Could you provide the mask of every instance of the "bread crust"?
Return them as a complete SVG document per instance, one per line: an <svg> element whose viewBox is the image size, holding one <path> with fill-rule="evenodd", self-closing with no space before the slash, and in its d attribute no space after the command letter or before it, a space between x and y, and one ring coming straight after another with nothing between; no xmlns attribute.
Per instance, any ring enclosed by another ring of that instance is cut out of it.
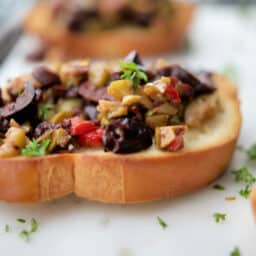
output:
<svg viewBox="0 0 256 256"><path fill-rule="evenodd" d="M118 29L106 31L82 33L73 33L68 31L52 19L47 2L41 2L34 6L24 21L24 30L41 38L44 43L48 46L48 50L46 54L46 58L53 59L66 59L86 57L93 57L104 58L125 56L131 49L135 49L142 55L154 55L173 50L181 43L185 36L194 12L194 5L186 3L175 3L176 12L175 17L171 17L169 22L163 19L157 20L153 26L147 29L136 28L132 27L123 27Z"/></svg>
<svg viewBox="0 0 256 256"><path fill-rule="evenodd" d="M205 186L213 181L224 172L232 156L239 133L241 124L240 106L235 87L231 82L222 76L215 75L214 80L219 88L220 98L224 105L223 113L225 122L220 124L220 130L228 129L213 140L214 134L208 131L203 135L209 142L194 146L187 146L183 151L175 153L156 151L143 151L139 153L123 155L119 155L111 153L106 153L100 150L68 154L58 154L34 158L19 157L6 159L0 159L0 200L11 202L38 202L58 198L73 192L80 197L110 203L133 203L164 199L187 193ZM218 120L211 120L213 124Z"/></svg>
<svg viewBox="0 0 256 256"><path fill-rule="evenodd" d="M250 197L251 201L252 208L255 221L256 221L256 185L253 189Z"/></svg>

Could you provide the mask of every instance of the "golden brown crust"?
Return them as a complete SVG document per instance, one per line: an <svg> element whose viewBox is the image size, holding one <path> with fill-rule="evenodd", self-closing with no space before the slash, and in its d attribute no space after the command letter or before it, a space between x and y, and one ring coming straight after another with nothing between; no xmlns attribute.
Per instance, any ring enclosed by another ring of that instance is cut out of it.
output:
<svg viewBox="0 0 256 256"><path fill-rule="evenodd" d="M40 37L49 47L48 56L50 59L63 58L69 59L70 58L93 57L105 58L110 57L118 57L126 55L131 49L135 49L143 55L151 55L158 54L175 49L181 42L185 35L192 18L194 10L194 5L186 3L187 4L177 3L175 5L177 10L175 16L170 18L170 24L167 25L165 20L159 20L155 25L148 29L144 29L128 27L127 28L123 27L119 29L108 31L94 32L79 34L69 32L52 20L47 3L41 2L32 9L24 21L24 29L28 32Z"/></svg>
<svg viewBox="0 0 256 256"><path fill-rule="evenodd" d="M98 151L88 151L81 153L52 155L38 158L28 158L20 157L0 160L0 200L11 202L34 202L47 200L60 197L73 192L79 196L92 200L115 203L132 203L164 199L196 190L210 183L224 172L232 156L240 129L241 123L240 107L235 88L228 80L221 76L214 76L219 89L221 100L224 104L223 119L212 120L212 125L217 121L220 128L211 128L210 132L202 135L205 141L196 145L188 144L182 152L176 153L160 152L153 149L134 154L120 155ZM255 210L256 200L256 194L253 198Z"/></svg>

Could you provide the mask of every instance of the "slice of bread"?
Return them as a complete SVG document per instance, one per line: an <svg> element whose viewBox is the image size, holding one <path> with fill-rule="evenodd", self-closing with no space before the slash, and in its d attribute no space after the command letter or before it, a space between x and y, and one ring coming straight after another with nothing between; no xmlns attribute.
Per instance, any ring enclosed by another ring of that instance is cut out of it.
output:
<svg viewBox="0 0 256 256"><path fill-rule="evenodd" d="M24 22L24 30L41 38L44 43L49 47L45 57L51 59L62 58L66 59L86 57L97 57L101 58L114 57L118 57L126 55L131 49L135 49L143 55L152 55L174 50L181 42L185 36L193 15L194 9L194 5L186 3L174 3L174 7L176 11L174 15L170 17L170 21L166 23L166 19L159 19L149 28L137 28L132 26L128 27L121 27L117 29L102 31L78 33L73 33L69 31L55 21L51 14L48 3L42 1L32 8Z"/></svg>
<svg viewBox="0 0 256 256"><path fill-rule="evenodd" d="M215 75L214 80L219 92L221 105L222 106L216 116L210 120L200 129L189 129L185 136L185 148L181 151L176 153L162 152L152 147L139 153L122 155L107 153L102 150L85 150L81 152L66 154L57 154L33 158L19 157L4 159L0 159L0 200L11 202L36 202L58 198L73 192L78 196L93 200L111 203L131 203L165 199L190 192L205 186L213 181L223 173L231 160L239 133L241 124L240 106L236 90L233 84L223 76Z"/></svg>

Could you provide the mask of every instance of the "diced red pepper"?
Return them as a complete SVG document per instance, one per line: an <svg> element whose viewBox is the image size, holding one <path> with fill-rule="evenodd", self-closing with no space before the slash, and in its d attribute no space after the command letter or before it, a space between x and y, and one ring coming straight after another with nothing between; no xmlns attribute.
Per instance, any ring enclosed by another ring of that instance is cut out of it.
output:
<svg viewBox="0 0 256 256"><path fill-rule="evenodd" d="M170 84L168 84L164 93L165 96L169 98L169 99L173 101L173 103L177 104L181 103L181 99L178 92L174 87L174 86L177 81L177 79L173 77L170 78L171 80Z"/></svg>
<svg viewBox="0 0 256 256"><path fill-rule="evenodd" d="M70 119L71 121L71 135L73 136L82 135L98 129L98 127L95 123L91 121L87 121L83 119L80 117L74 117Z"/></svg>
<svg viewBox="0 0 256 256"><path fill-rule="evenodd" d="M182 135L177 135L179 136L176 136L174 140L172 142L168 147L168 151L172 152L176 152L180 150L184 147L184 139Z"/></svg>
<svg viewBox="0 0 256 256"><path fill-rule="evenodd" d="M79 136L78 138L78 142L80 146L94 147L98 147L102 146L102 139L104 131L104 129L102 128L97 128L99 129L84 134Z"/></svg>

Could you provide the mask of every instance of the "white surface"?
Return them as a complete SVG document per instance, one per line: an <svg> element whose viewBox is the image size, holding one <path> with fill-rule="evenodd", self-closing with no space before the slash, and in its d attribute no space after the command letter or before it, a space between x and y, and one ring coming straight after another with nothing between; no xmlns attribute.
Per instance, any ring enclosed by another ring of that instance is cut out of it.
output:
<svg viewBox="0 0 256 256"><path fill-rule="evenodd" d="M3 229L5 224L9 224L12 228L10 233L0 233L0 255L39 256L51 255L58 256L74 255L135 256L167 255L178 256L228 256L235 246L240 247L243 256L256 256L256 227L253 222L249 201L239 197L238 192L241 186L235 183L229 170L218 182L226 187L226 191L213 190L212 186L187 196L161 202L126 206L105 205L78 199L72 196L61 200L33 205L12 205L0 202L0 229ZM199 10L191 31L193 50L185 55L169 56L173 62L178 61L195 69L202 68L221 70L225 65L230 63L236 67L239 73L238 79L244 122L240 144L247 145L256 142L255 127L256 110L255 106L256 88L256 61L255 57L256 47L256 12L250 12L243 16L239 11L220 8L203 7ZM6 79L30 69L29 65L23 61L24 51L30 50L31 45L27 39L23 39L17 46L0 72L0 83L3 84ZM20 226L15 219L19 217L28 218L35 217L40 223L39 229L28 244L17 236ZM252 171L256 169L256 161L249 163L242 153L236 152L232 165L229 169L238 168L248 163ZM222 212L227 214L227 221L217 225L212 216L214 212ZM161 216L169 225L167 229L163 230L156 220L156 216ZM230 202L224 200L225 196L237 196L237 200Z"/></svg>

